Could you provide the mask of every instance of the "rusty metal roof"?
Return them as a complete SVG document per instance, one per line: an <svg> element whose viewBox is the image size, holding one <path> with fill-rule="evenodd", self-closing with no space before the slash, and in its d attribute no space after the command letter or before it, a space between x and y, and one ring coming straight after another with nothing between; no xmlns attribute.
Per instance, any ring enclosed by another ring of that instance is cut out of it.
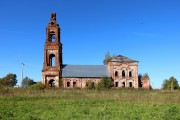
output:
<svg viewBox="0 0 180 120"><path fill-rule="evenodd" d="M118 62L127 63L136 62L140 62L135 60L134 60L124 56L120 55L114 57L109 61L114 62Z"/></svg>

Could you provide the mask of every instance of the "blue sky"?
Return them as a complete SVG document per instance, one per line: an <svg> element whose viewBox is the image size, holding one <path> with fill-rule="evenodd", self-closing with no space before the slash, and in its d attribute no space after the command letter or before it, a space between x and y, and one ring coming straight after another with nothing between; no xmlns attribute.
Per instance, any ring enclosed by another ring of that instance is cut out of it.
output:
<svg viewBox="0 0 180 120"><path fill-rule="evenodd" d="M151 79L151 85L155 88L160 88L164 79L167 79L173 76L180 82L180 57L179 53L180 49L179 45L180 41L180 1L178 0L42 0L15 0L17 1L9 0L4 1L0 1L0 13L1 17L0 22L0 35L1 47L0 52L1 56L0 63L0 77L2 77L9 73L15 73L18 77L18 84L21 85L21 76L22 62L25 64L24 69L24 76L28 76L36 81L41 81L41 73L43 62L43 51L45 40L45 29L50 19L50 12L56 12L57 16L57 20L61 28L61 41L63 44L63 62L66 64L85 64L96 65L103 64L103 60L106 52L117 55L123 55L139 61L139 73L143 74L148 73Z"/></svg>

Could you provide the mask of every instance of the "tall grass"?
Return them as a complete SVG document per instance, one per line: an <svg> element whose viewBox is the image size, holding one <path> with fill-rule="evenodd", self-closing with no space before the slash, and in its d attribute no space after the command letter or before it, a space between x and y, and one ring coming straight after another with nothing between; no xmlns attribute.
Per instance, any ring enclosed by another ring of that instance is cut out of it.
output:
<svg viewBox="0 0 180 120"><path fill-rule="evenodd" d="M173 91L153 90L149 90L125 89L121 89L101 90L97 90L77 89L48 89L42 90L26 89L18 88L20 89L14 88L8 88L10 89L1 90L0 93L0 97L36 97L49 97L68 98L72 98L85 99L112 100L126 101L145 102L155 102L180 103L180 91Z"/></svg>
<svg viewBox="0 0 180 120"><path fill-rule="evenodd" d="M176 120L180 119L180 91L167 91L153 90L151 91L147 90L125 89L99 90L73 89L47 89L43 90L23 89L7 89L0 91L0 119L9 119L40 120L52 119L69 120L91 120L89 119L98 120L110 120L108 119L116 120L123 119L127 120L131 119L142 120L152 120L169 119Z"/></svg>

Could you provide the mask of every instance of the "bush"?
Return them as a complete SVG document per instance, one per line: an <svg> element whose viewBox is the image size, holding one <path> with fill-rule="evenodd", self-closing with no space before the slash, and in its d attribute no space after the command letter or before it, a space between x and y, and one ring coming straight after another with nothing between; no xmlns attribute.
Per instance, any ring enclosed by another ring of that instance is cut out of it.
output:
<svg viewBox="0 0 180 120"><path fill-rule="evenodd" d="M30 89L39 90L44 90L46 87L46 85L41 82L39 82L33 85L29 86Z"/></svg>
<svg viewBox="0 0 180 120"><path fill-rule="evenodd" d="M91 81L87 81L86 84L86 88L89 89L95 89L95 83Z"/></svg>
<svg viewBox="0 0 180 120"><path fill-rule="evenodd" d="M30 78L26 77L22 80L21 86L24 88L28 88L27 87L32 85L36 83L35 81L34 83L34 80Z"/></svg>
<svg viewBox="0 0 180 120"><path fill-rule="evenodd" d="M98 89L102 89L106 88L109 89L112 87L112 79L111 78L103 77L99 83L98 84Z"/></svg>
<svg viewBox="0 0 180 120"><path fill-rule="evenodd" d="M63 86L63 82L61 78L59 81L59 87L62 88Z"/></svg>

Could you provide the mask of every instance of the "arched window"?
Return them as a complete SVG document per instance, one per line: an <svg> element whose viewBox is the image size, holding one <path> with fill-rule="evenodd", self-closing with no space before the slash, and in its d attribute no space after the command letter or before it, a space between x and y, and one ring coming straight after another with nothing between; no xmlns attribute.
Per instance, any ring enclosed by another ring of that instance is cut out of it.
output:
<svg viewBox="0 0 180 120"><path fill-rule="evenodd" d="M73 87L76 87L76 82L73 82Z"/></svg>
<svg viewBox="0 0 180 120"><path fill-rule="evenodd" d="M70 82L67 82L67 86L69 89L70 86Z"/></svg>
<svg viewBox="0 0 180 120"><path fill-rule="evenodd" d="M53 54L51 54L49 59L51 60L49 60L50 62L49 66L55 66L56 64L55 55Z"/></svg>
<svg viewBox="0 0 180 120"><path fill-rule="evenodd" d="M51 32L50 34L50 38L51 42L55 42L56 40L55 32Z"/></svg>
<svg viewBox="0 0 180 120"><path fill-rule="evenodd" d="M115 77L118 77L118 71L115 71Z"/></svg>
<svg viewBox="0 0 180 120"><path fill-rule="evenodd" d="M122 77L125 77L125 70L122 70Z"/></svg>
<svg viewBox="0 0 180 120"><path fill-rule="evenodd" d="M129 77L132 77L132 71L129 71Z"/></svg>

